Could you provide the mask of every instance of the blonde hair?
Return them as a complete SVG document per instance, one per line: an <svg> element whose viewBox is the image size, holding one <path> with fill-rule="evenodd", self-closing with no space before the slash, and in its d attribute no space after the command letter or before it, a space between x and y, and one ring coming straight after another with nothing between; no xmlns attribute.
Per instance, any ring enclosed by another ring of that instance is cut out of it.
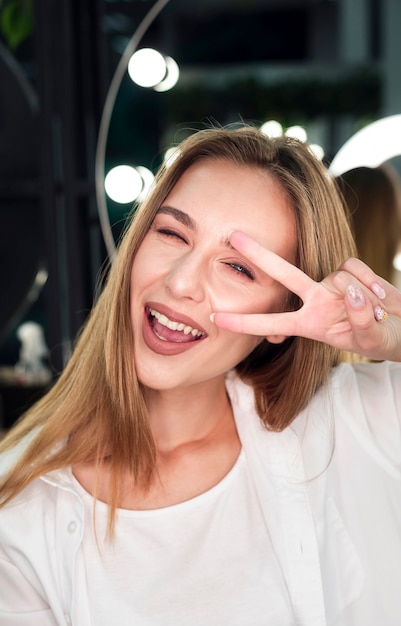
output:
<svg viewBox="0 0 401 626"><path fill-rule="evenodd" d="M44 398L40 400L10 432L0 448L5 449L12 447L34 428L38 428L32 442L0 488L0 497L7 502L39 475L77 463L91 461L99 467L107 458L111 474L109 499L111 524L120 498L119 487L127 470L138 484L147 485L155 470L155 447L149 424L143 391L135 373L130 315L130 274L135 255L151 225L157 211L172 188L189 166L202 159L226 159L240 165L256 167L270 172L290 197L296 218L298 233L297 265L316 281L320 281L354 253L352 239L339 195L324 166L313 155L305 144L287 137L270 139L255 128L246 125L240 128L207 129L193 134L179 146L178 156L169 167L163 166L158 173L153 191L135 213L124 234L105 286L78 339L71 359L57 382ZM327 345L294 336L278 346L264 342L237 367L239 375L254 387L258 412L266 428L279 431L287 427L327 378L329 370L340 361L340 353ZM292 295L287 303L288 310L298 308L301 303Z"/></svg>
<svg viewBox="0 0 401 626"><path fill-rule="evenodd" d="M338 178L338 184L350 215L351 225L354 236L359 257L379 275L392 283L394 279L394 271L393 262L401 237L401 182L396 171L388 163L377 167L367 167L363 166L347 171Z"/></svg>

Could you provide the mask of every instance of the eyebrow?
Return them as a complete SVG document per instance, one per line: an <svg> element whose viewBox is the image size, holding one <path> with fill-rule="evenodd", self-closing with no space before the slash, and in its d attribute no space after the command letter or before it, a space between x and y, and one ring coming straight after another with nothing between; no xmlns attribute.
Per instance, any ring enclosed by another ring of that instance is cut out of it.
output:
<svg viewBox="0 0 401 626"><path fill-rule="evenodd" d="M197 224L188 214L181 210L171 206L167 205L162 205L157 212L157 214L165 214L170 215L182 224L187 227L195 233L198 229ZM229 237L223 237L220 244L231 249L234 249L229 240Z"/></svg>
<svg viewBox="0 0 401 626"><path fill-rule="evenodd" d="M195 232L197 230L197 226L195 222L188 214L178 209L167 205L163 205L165 206L160 207L157 213L159 214L161 213L165 214L170 215L185 226Z"/></svg>

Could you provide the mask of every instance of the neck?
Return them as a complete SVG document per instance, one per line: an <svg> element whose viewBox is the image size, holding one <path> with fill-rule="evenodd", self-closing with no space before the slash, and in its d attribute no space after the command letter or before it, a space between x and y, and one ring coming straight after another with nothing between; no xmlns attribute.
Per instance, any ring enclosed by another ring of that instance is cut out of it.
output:
<svg viewBox="0 0 401 626"><path fill-rule="evenodd" d="M230 403L226 391L224 378L192 386L169 390L146 390L146 400L148 406L151 426L158 450L167 451L192 442L201 442L212 437L233 422L233 417Z"/></svg>

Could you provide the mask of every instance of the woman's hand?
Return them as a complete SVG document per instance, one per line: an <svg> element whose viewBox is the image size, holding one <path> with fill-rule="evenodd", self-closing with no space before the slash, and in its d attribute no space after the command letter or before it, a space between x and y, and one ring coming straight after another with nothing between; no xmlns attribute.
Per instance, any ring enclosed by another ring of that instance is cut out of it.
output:
<svg viewBox="0 0 401 626"><path fill-rule="evenodd" d="M241 314L216 312L213 318L217 326L233 331L261 336L300 336L324 342L342 350L354 352L372 359L401 361L401 293L391 284L377 276L371 269L358 259L349 259L336 271L319 283L314 281L299 269L259 244L242 232L236 231L230 237L230 244L271 277L301 298L303 305L299 310L291 312L264 314Z"/></svg>

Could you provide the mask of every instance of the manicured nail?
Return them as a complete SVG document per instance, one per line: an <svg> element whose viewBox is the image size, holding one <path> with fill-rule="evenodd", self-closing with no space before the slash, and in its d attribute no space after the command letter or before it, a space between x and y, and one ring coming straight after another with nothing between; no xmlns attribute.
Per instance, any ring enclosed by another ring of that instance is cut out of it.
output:
<svg viewBox="0 0 401 626"><path fill-rule="evenodd" d="M371 288L371 289L375 294L378 298L383 299L386 297L386 293L382 286L377 283L372 283Z"/></svg>
<svg viewBox="0 0 401 626"><path fill-rule="evenodd" d="M214 322L215 317L215 313L211 313L210 316L209 315L211 321Z"/></svg>
<svg viewBox="0 0 401 626"><path fill-rule="evenodd" d="M374 312L375 319L378 321L386 321L388 317L388 315L386 311L380 306L379 305L375 307Z"/></svg>
<svg viewBox="0 0 401 626"><path fill-rule="evenodd" d="M359 287L350 284L347 288L347 292L348 300L350 304L353 308L362 308L366 303L364 295Z"/></svg>

